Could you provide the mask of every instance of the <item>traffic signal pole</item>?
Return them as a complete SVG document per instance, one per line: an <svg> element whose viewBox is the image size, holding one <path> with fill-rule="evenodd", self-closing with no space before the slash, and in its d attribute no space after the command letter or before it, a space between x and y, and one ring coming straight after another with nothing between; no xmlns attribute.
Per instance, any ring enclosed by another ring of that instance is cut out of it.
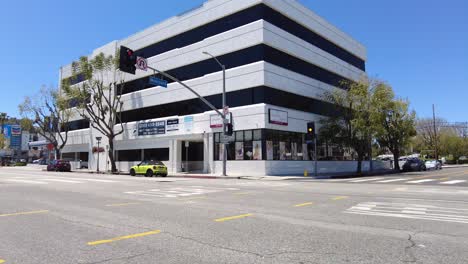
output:
<svg viewBox="0 0 468 264"><path fill-rule="evenodd" d="M153 70L154 74L158 73L173 81L178 83L187 89L194 94L203 102L210 108L218 114L222 118L223 126L223 134L226 135L227 127L228 124L226 106L226 69L225 65L221 64L218 59L214 56L207 52L202 52L211 57L222 67L223 73L223 89L222 102L223 112L220 111L215 107L207 100L190 87L175 77L165 72L152 67L149 67L145 59L143 66L138 68L144 70L148 69ZM135 55L134 51L126 47L122 46L120 48L120 54L119 69L124 72L135 74L135 70L137 65L137 58ZM223 142L224 147L223 164L223 176L226 176L227 158L227 149L226 144L227 143ZM228 126L231 130L232 125ZM138 66L142 66L139 63Z"/></svg>

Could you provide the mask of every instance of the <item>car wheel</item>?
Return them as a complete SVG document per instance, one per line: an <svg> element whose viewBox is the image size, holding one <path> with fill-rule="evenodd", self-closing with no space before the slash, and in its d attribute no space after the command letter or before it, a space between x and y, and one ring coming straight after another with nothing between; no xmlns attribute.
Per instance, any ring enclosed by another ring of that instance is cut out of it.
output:
<svg viewBox="0 0 468 264"><path fill-rule="evenodd" d="M169 175L165 174L161 174L162 177L167 177Z"/></svg>
<svg viewBox="0 0 468 264"><path fill-rule="evenodd" d="M148 170L145 175L147 177L153 177L153 171L152 170Z"/></svg>
<svg viewBox="0 0 468 264"><path fill-rule="evenodd" d="M131 169L130 172L131 177L132 176L136 176L136 173L134 169Z"/></svg>

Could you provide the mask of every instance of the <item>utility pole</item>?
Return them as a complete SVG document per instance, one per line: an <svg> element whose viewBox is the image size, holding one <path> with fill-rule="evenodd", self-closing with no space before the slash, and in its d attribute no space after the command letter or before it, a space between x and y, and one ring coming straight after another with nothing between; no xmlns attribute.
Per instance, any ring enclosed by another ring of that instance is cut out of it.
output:
<svg viewBox="0 0 468 264"><path fill-rule="evenodd" d="M211 57L219 64L222 69L223 73L223 89L222 94L223 122L223 134L227 135L226 134L226 129L228 121L226 115L229 113L226 113L226 66L219 61L215 56L207 52L202 53ZM226 167L227 169L227 146L226 142L223 142L223 172L222 176L227 176Z"/></svg>
<svg viewBox="0 0 468 264"><path fill-rule="evenodd" d="M433 121L434 137L435 154L435 159L438 160L438 140L437 136L436 121L435 109L435 105L434 103L432 107L433 111Z"/></svg>
<svg viewBox="0 0 468 264"><path fill-rule="evenodd" d="M97 159L97 173L101 172L100 171L99 164L100 166L99 162L100 164L99 160L100 154L100 143L102 139L102 137L96 137L97 143L98 144L97 151L98 154Z"/></svg>

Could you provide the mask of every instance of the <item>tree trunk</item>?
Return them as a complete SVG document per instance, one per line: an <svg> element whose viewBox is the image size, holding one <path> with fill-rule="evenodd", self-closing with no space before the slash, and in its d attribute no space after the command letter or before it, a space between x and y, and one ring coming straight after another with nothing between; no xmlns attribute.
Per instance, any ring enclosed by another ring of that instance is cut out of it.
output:
<svg viewBox="0 0 468 264"><path fill-rule="evenodd" d="M109 148L108 153L109 159L111 166L111 171L112 173L116 173L118 172L117 170L116 163L114 155L114 138L112 137L108 137L109 143Z"/></svg>
<svg viewBox="0 0 468 264"><path fill-rule="evenodd" d="M399 150L393 150L394 164L394 170L396 171L400 171L399 161L400 155L400 154Z"/></svg>
<svg viewBox="0 0 468 264"><path fill-rule="evenodd" d="M361 153L358 153L358 158L357 169L357 173L360 177L362 174L362 166L363 156L365 156Z"/></svg>
<svg viewBox="0 0 468 264"><path fill-rule="evenodd" d="M57 160L61 159L61 151L56 144L55 146L54 144L55 154L55 159Z"/></svg>

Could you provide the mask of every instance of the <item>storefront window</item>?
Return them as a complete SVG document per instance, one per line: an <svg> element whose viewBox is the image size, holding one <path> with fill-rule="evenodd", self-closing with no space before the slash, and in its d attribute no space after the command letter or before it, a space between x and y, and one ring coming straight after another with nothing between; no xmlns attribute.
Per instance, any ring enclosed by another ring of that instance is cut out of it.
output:
<svg viewBox="0 0 468 264"><path fill-rule="evenodd" d="M304 160L308 160L307 155L307 145L304 140L304 135L306 134L291 132L274 130L260 129L255 130L237 131L234 133L235 138L235 142L230 143L227 148L228 156L228 160L296 160L300 161ZM215 160L222 160L222 145L216 141L221 137L221 133L216 133L214 137L215 141L214 147L215 151L214 156Z"/></svg>

